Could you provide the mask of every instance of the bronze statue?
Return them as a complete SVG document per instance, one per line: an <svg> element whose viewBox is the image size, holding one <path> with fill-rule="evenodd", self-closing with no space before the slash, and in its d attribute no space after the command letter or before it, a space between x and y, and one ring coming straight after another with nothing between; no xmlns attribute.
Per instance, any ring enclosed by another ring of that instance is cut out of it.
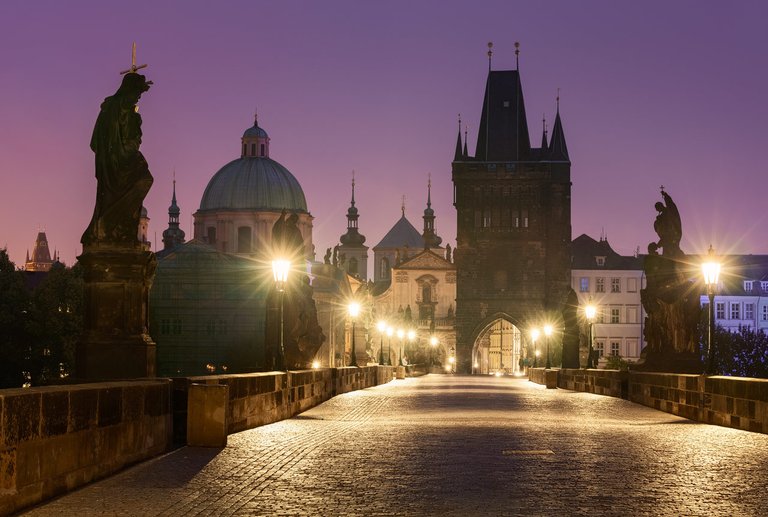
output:
<svg viewBox="0 0 768 517"><path fill-rule="evenodd" d="M135 73L127 73L123 78L122 84L114 95L105 99L97 119L90 144L95 154L95 167L97 182L97 196L93 217L80 242L85 246L99 244L122 245L132 247L139 246L137 232L142 204L153 182L146 160L139 150L142 136L141 126L142 122L136 105L141 95L149 89L151 82L146 81L145 76Z"/></svg>
<svg viewBox="0 0 768 517"><path fill-rule="evenodd" d="M647 347L643 349L638 369L682 373L698 373L701 367L697 327L700 310L698 296L684 261L685 255L679 247L682 235L680 214L671 196L662 189L661 193L664 203L659 202L655 204L658 214L654 223L654 228L659 237L659 241L649 243L644 265L647 286L641 290L641 301L646 314L643 332Z"/></svg>

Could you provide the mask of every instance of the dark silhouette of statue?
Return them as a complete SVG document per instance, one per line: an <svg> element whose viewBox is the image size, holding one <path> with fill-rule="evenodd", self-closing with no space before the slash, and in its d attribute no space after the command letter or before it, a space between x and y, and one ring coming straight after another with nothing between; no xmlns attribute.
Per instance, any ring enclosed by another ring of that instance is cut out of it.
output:
<svg viewBox="0 0 768 517"><path fill-rule="evenodd" d="M450 244L446 244L445 255L445 260L449 262L452 262L452 252Z"/></svg>
<svg viewBox="0 0 768 517"><path fill-rule="evenodd" d="M300 265L305 260L304 241L298 226L298 216L294 213L288 214L284 209L272 229L272 244L273 252L290 260L293 266L282 294L278 291L276 286L271 287L267 302L266 333L267 348L266 353L267 367L272 370L280 366L280 344L281 302L282 298L283 347L285 355L284 367L290 369L309 368L325 337L317 319L317 312L308 276L302 273Z"/></svg>
<svg viewBox="0 0 768 517"><path fill-rule="evenodd" d="M698 295L685 262L685 255L679 246L683 234L679 212L670 195L662 190L663 203L659 202L655 204L658 214L653 224L660 241L649 243L644 265L647 286L641 290L641 302L647 315L643 331L646 346L643 350L638 370L696 373L701 371L697 326L700 312Z"/></svg>
<svg viewBox="0 0 768 517"><path fill-rule="evenodd" d="M327 248L324 257L324 264L331 264L332 250L331 248Z"/></svg>
<svg viewBox="0 0 768 517"><path fill-rule="evenodd" d="M142 141L141 118L137 111L137 103L142 94L151 87L144 75L129 73L123 77L122 84L114 95L106 98L102 104L94 129L90 145L95 155L95 173L97 180L97 195L93 217L80 242L85 246L97 244L120 245L132 247L139 246L137 234L142 204L153 182L146 160L139 149Z"/></svg>

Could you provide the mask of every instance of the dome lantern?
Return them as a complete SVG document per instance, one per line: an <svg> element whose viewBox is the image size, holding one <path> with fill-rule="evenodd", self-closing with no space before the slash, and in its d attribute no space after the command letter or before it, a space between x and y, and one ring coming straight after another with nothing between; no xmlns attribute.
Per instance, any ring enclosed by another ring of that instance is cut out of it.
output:
<svg viewBox="0 0 768 517"><path fill-rule="evenodd" d="M262 128L258 126L257 114L254 117L254 125L246 130L243 135L241 140L242 144L241 158L269 158L269 145L270 139L266 131Z"/></svg>

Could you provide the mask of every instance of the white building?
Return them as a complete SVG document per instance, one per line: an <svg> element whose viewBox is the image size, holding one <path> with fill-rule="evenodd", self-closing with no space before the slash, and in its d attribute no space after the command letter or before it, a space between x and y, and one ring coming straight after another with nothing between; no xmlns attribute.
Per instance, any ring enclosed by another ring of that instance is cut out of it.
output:
<svg viewBox="0 0 768 517"><path fill-rule="evenodd" d="M732 255L724 258L721 272L714 302L715 306L715 324L732 332L736 332L743 328L762 331L768 333L768 255ZM709 302L707 294L703 293L701 297L701 307L707 306Z"/></svg>
<svg viewBox="0 0 768 517"><path fill-rule="evenodd" d="M638 361L642 349L645 345L643 338L643 325L645 314L641 302L640 291L644 286L644 278L641 257L621 256L612 249L606 239L602 238L598 241L584 234L574 240L572 244L572 286L577 294L581 308L591 304L598 308L593 329L593 345L599 356L618 355L630 361ZM583 357L582 364L586 363Z"/></svg>

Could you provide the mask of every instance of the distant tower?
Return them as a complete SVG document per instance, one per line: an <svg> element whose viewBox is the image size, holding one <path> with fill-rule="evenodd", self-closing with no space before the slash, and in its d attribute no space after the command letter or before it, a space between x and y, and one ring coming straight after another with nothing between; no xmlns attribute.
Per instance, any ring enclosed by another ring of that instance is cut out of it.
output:
<svg viewBox="0 0 768 517"><path fill-rule="evenodd" d="M435 218L434 211L431 207L431 177L428 181L428 192L427 205L424 211L423 219L424 221L423 232L422 236L424 241L424 249L431 249L440 248L442 240L435 232L434 225Z"/></svg>
<svg viewBox="0 0 768 517"><path fill-rule="evenodd" d="M530 342L526 331L547 321L556 325L570 288L571 195L570 161L558 109L548 146L544 132L540 149L531 147L519 70L496 71L489 69L474 157L462 156L453 160L454 205L457 212L457 246L454 256L457 269L456 321L457 359L460 371L469 373L477 361L488 361L488 339L493 340L493 329L501 329L513 344L513 349L521 354Z"/></svg>
<svg viewBox="0 0 768 517"><path fill-rule="evenodd" d="M51 257L46 234L44 231L39 231L36 240L31 259L27 251L27 259L25 263L25 270L33 272L46 272L50 270L54 261Z"/></svg>
<svg viewBox="0 0 768 517"><path fill-rule="evenodd" d="M367 280L367 271L368 247L364 245L366 239L364 235L360 234L358 230L358 210L355 205L355 180L353 171L352 184L352 191L351 204L347 213L347 232L340 237L340 241L339 252L345 256L344 264L340 266L350 274L363 280Z"/></svg>
<svg viewBox="0 0 768 517"><path fill-rule="evenodd" d="M142 245L145 250L149 250L151 247L151 243L148 238L148 227L150 218L148 217L148 213L146 208L142 206L140 214L138 232L137 236Z"/></svg>
<svg viewBox="0 0 768 517"><path fill-rule="evenodd" d="M168 211L169 217L168 228L164 230L162 235L163 247L163 251L167 252L185 242L185 232L180 227L179 223L180 209L177 204L175 189L176 181L174 177L173 184L173 190L172 201Z"/></svg>

